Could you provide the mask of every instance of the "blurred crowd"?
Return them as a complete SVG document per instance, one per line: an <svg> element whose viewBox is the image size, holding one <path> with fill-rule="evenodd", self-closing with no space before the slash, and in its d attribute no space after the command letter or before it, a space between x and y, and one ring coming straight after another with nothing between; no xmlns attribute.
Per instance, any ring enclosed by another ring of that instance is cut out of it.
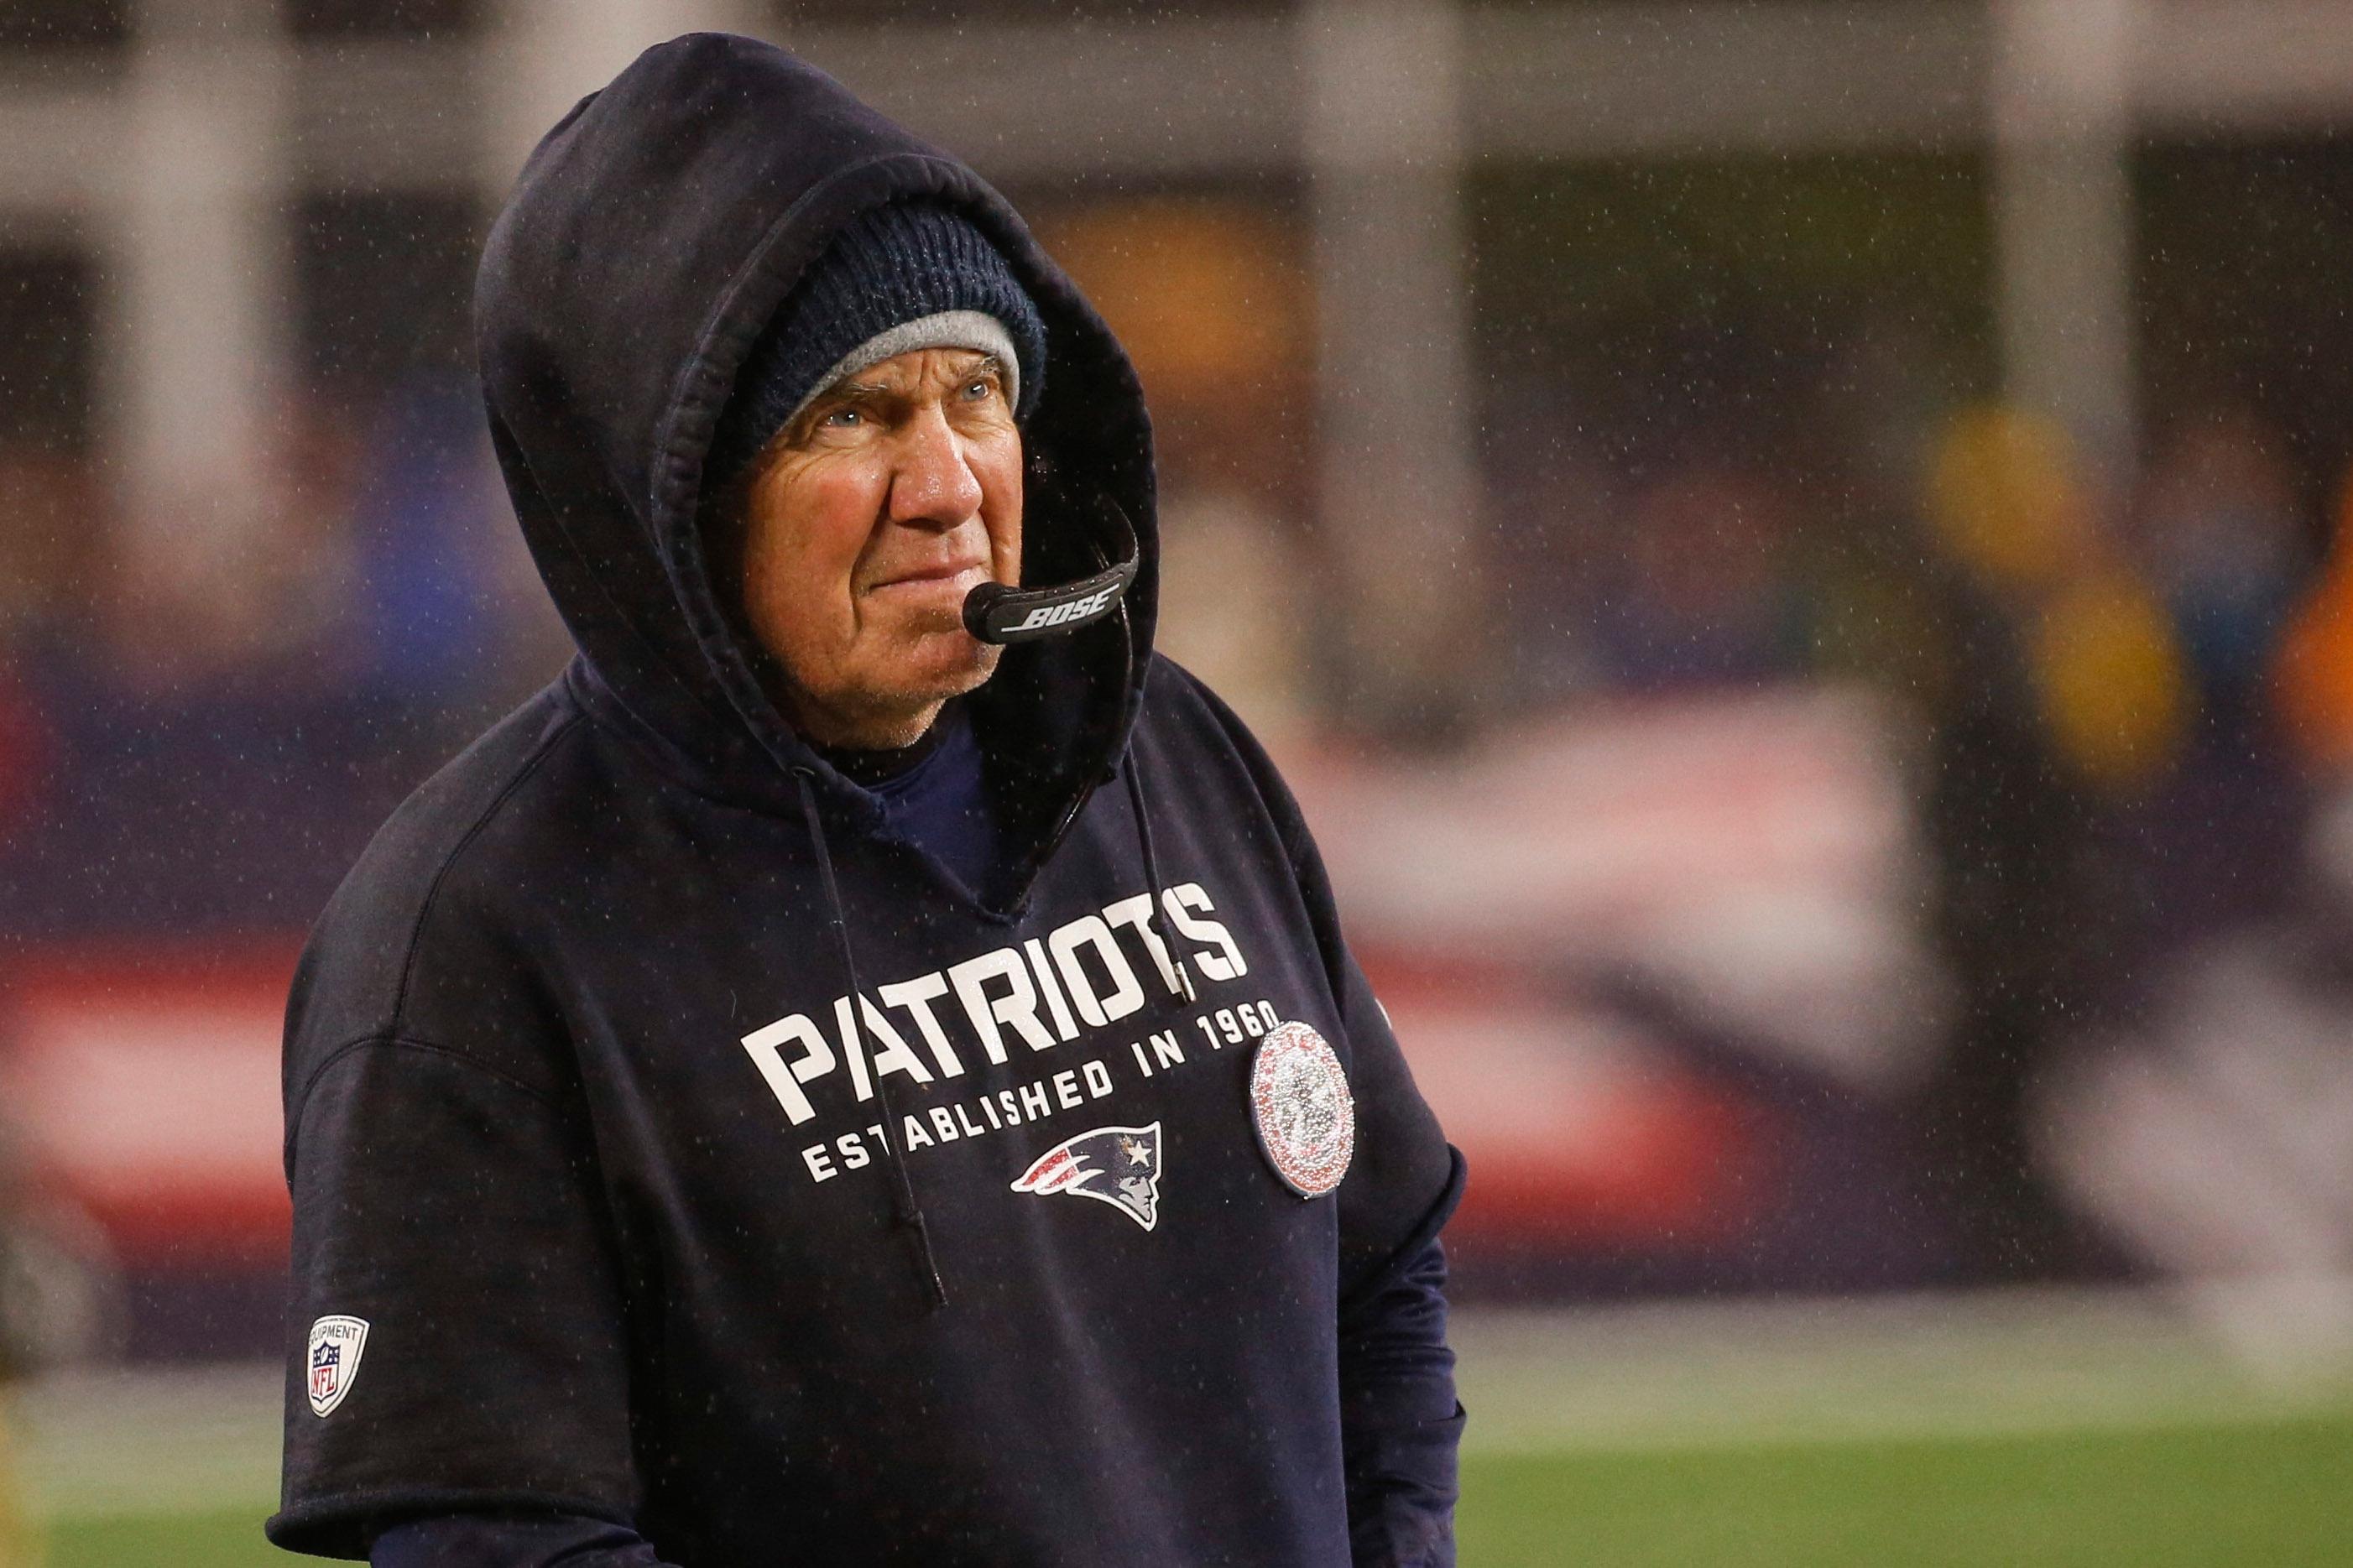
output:
<svg viewBox="0 0 2353 1568"><path fill-rule="evenodd" d="M421 375L364 393L288 404L255 489L231 520L126 516L100 468L51 446L0 449L0 932L25 940L275 933L303 929L373 826L428 769L557 664L560 637L512 524L481 430L478 393L456 377Z"/></svg>
<svg viewBox="0 0 2353 1568"><path fill-rule="evenodd" d="M2316 1073L2339 1100L2353 997L2337 973L2353 901L2328 813L2353 778L2353 484L2306 472L2289 437L2242 404L2224 400L2163 413L2137 460L2095 461L2056 424L1995 403L1960 401L1894 432L1852 429L1850 444L1759 451L1738 432L1709 432L1662 461L1635 462L1556 437L1520 480L1498 542L1515 612L1510 665L1522 700L1544 706L1602 693L1663 694L1820 680L1868 683L1886 697L1932 867L1923 920L1957 1002L1936 1070L1910 1107L1926 1194L1954 1223L1968 1275L2040 1279L2115 1261L2083 1217L2119 1194L2055 1191L2053 1173L2083 1159L2052 1144L2052 1114L2109 1113L2106 1093L2078 1071L2075 1102L2056 1108L2048 1089L2063 1067L2163 1038L2182 1010L2183 980L2226 947L2305 953L2331 966L2300 993L2332 1018ZM2179 1230L2139 1193L2099 1217L2161 1258L2182 1248L2134 1232ZM2266 1021L2242 1016L2226 1047L2245 1074ZM2244 1247L2210 1247L2179 1264L2263 1267ZM1573 407L1543 411L1553 430L1578 428ZM2323 1226L2341 1251L2342 1214Z"/></svg>

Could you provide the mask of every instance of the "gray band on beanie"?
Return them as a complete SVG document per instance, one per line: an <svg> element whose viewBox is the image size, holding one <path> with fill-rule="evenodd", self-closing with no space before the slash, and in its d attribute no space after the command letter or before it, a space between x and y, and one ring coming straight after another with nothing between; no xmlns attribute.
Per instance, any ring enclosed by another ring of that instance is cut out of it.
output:
<svg viewBox="0 0 2353 1568"><path fill-rule="evenodd" d="M826 371L813 388L782 420L778 432L792 429L808 407L842 381L898 354L934 348L961 348L994 355L1003 371L1005 397L1008 407L1018 405L1019 362L1009 332L994 316L980 310L956 310L934 313L894 325L867 339Z"/></svg>

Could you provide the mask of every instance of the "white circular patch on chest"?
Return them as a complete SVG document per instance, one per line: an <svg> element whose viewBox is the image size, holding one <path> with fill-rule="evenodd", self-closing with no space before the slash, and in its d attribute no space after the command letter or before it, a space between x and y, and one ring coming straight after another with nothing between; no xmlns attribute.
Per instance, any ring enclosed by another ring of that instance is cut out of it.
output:
<svg viewBox="0 0 2353 1568"><path fill-rule="evenodd" d="M1355 1131L1353 1098L1343 1068L1330 1045L1314 1029L1303 1023L1285 1022L1271 1029L1258 1047L1251 1068L1249 1090L1254 1126L1264 1156L1283 1183L1301 1196L1312 1198L1332 1192L1342 1181L1353 1155Z"/></svg>

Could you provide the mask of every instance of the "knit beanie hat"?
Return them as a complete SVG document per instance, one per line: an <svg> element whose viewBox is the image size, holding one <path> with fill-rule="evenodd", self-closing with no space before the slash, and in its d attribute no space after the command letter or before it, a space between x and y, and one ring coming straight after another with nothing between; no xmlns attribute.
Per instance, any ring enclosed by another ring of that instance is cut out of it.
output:
<svg viewBox="0 0 2353 1568"><path fill-rule="evenodd" d="M706 463L705 493L714 495L739 478L771 439L835 382L897 354L928 347L962 347L997 354L1003 362L1017 420L1025 420L1036 405L1044 377L1045 329L1035 305L996 247L970 220L935 200L910 198L871 209L844 226L795 288L744 363L733 397L722 413Z"/></svg>

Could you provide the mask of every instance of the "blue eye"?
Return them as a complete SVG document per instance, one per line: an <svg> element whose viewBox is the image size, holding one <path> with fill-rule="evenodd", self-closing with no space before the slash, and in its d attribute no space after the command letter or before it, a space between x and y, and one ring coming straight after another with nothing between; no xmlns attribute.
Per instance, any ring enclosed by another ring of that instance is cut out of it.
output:
<svg viewBox="0 0 2353 1568"><path fill-rule="evenodd" d="M823 417L820 423L831 425L835 420L849 420L855 421L860 417L860 411L849 406L828 411Z"/></svg>

